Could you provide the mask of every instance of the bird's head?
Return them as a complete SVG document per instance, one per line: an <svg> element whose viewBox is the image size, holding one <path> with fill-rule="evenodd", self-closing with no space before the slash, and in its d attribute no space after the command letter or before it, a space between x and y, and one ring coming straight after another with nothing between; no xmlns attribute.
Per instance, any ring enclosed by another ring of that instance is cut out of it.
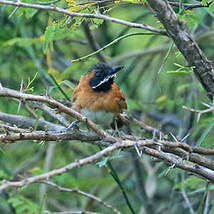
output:
<svg viewBox="0 0 214 214"><path fill-rule="evenodd" d="M112 66L112 67L104 63L98 63L100 64L93 65L89 71L89 72L93 72L93 76L92 77L89 81L89 84L92 89L93 90L97 92L106 92L110 90L114 81L115 76L116 78L116 73L124 67L125 66Z"/></svg>

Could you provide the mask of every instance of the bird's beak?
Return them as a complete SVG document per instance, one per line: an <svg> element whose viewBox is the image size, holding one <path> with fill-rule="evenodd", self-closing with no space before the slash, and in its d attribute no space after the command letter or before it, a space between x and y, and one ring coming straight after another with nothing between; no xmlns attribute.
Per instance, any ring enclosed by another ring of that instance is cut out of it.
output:
<svg viewBox="0 0 214 214"><path fill-rule="evenodd" d="M113 66L112 69L111 74L115 74L116 73L125 67L123 66Z"/></svg>

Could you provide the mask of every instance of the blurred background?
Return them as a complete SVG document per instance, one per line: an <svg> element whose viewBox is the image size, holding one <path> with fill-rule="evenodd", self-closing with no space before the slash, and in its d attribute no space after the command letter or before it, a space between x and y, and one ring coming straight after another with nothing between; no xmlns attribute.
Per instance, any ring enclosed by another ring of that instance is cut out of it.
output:
<svg viewBox="0 0 214 214"><path fill-rule="evenodd" d="M182 55L168 37L155 34L146 35L146 31L97 19L88 19L76 17L70 18L61 14L52 12L25 8L20 8L14 11L15 7L0 4L0 80L2 85L19 91L22 84L28 93L39 94L47 94L62 101L66 99L57 86L58 83L70 99L72 92L82 74L86 72L92 64L105 60L112 65L124 65L125 67L118 75L115 81L127 97L128 108L127 112L147 124L161 130L171 139L176 138L180 140L184 138L188 144L212 148L214 144L214 137L213 132L214 120L211 113L202 115L199 122L196 121L197 114L182 109L183 105L198 109L205 109L211 104L204 90L193 73L192 68L187 65ZM199 206L206 189L206 181L177 169L171 169L165 164L145 155L139 160L136 153L119 152L114 154L112 163L126 189L132 204L137 213L192 213L190 205L196 210ZM65 165L77 159L85 157L100 150L95 146L85 143L63 141L50 143L26 141L1 146L0 155L0 179L18 179L32 175L36 175ZM34 184L23 188L0 194L0 213L40 213L45 210L52 212L58 212L68 210L88 210L100 213L112 213L108 209L91 200L75 194L59 192L55 189L39 184ZM101 198L116 207L124 214L130 212L118 186L105 168L97 164L82 167L60 176L55 177L54 181L60 185L72 188L77 187ZM52 2L27 0L28 3L52 4L75 12L92 13L96 10L109 16L133 22L152 25L157 28L164 28L161 24L153 15L148 5L140 1L100 1L83 1L61 0ZM173 8L177 14L187 25L197 43L209 60L214 61L214 15L208 7L188 8L184 4L199 4L201 1L173 1ZM5 98L0 98L0 112L17 114L18 102ZM122 36L138 32L142 35L132 35L108 46L105 50L82 61L71 61L89 54ZM134 134L151 138L153 133L148 133L132 123L131 128ZM43 117L50 120L44 113L38 110L33 110L37 118ZM31 116L25 108L21 108L19 115ZM210 213L214 213L213 198L210 202Z"/></svg>

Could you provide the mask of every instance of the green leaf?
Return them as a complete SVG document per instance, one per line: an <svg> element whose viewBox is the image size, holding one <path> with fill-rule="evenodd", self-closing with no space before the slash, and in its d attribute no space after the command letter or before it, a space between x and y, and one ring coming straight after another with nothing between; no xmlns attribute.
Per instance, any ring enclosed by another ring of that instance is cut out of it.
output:
<svg viewBox="0 0 214 214"><path fill-rule="evenodd" d="M207 4L207 2L208 4L210 0L202 0L201 3L202 5L206 6Z"/></svg>
<svg viewBox="0 0 214 214"><path fill-rule="evenodd" d="M97 162L96 165L98 165L100 167L106 166L106 165L109 160L119 159L124 156L120 155L115 155L110 157L106 157L101 161Z"/></svg>
<svg viewBox="0 0 214 214"><path fill-rule="evenodd" d="M42 42L40 38L21 38L18 37L8 40L2 44L2 47L7 47L16 45L20 47L26 47L30 46L34 44L37 44Z"/></svg>
<svg viewBox="0 0 214 214"><path fill-rule="evenodd" d="M174 189L181 190L184 188L187 189L194 190L205 185L205 181L201 178L195 176L191 176L189 177L183 181L179 183L174 186Z"/></svg>
<svg viewBox="0 0 214 214"><path fill-rule="evenodd" d="M109 161L110 157L107 157L105 158L101 161L97 162L96 165L98 165L100 167L106 166L107 162Z"/></svg>
<svg viewBox="0 0 214 214"><path fill-rule="evenodd" d="M210 12L214 12L214 2L212 2L209 6L209 10Z"/></svg>
<svg viewBox="0 0 214 214"><path fill-rule="evenodd" d="M189 74L193 72L181 69L177 69L179 70L172 71L168 71L165 73L170 74Z"/></svg>
<svg viewBox="0 0 214 214"><path fill-rule="evenodd" d="M32 214L39 213L39 209L38 205L34 203L30 200L22 196L18 195L19 196L15 196L8 199L8 201L12 206L15 209L16 213L17 214Z"/></svg>
<svg viewBox="0 0 214 214"><path fill-rule="evenodd" d="M0 170L0 179L10 179L11 177L2 170Z"/></svg>
<svg viewBox="0 0 214 214"><path fill-rule="evenodd" d="M196 145L198 146L202 145L201 144L205 139L208 135L211 130L214 126L214 117L212 121L211 119L211 121L205 130L202 134L198 141L197 141Z"/></svg>
<svg viewBox="0 0 214 214"><path fill-rule="evenodd" d="M55 40L59 40L63 39L67 37L71 37L72 31L73 28L67 28L64 24L64 20L63 20L59 23L55 23L47 27L44 34L44 39L43 50L45 54L47 50L49 47L52 51L53 49L53 41Z"/></svg>

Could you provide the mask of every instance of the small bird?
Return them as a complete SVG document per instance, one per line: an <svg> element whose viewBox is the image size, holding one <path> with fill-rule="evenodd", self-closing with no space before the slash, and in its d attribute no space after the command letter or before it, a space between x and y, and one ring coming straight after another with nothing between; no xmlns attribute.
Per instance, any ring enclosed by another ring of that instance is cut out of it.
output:
<svg viewBox="0 0 214 214"><path fill-rule="evenodd" d="M91 120L95 123L100 125L104 128L114 127L114 118L120 120L120 115L123 109L127 109L127 106L125 96L121 91L119 87L114 83L114 78L116 77L116 73L121 70L124 66L114 66L112 67L104 63L99 63L92 66L80 79L78 86L74 89L72 99L73 103L72 104L72 108L77 111Z"/></svg>

